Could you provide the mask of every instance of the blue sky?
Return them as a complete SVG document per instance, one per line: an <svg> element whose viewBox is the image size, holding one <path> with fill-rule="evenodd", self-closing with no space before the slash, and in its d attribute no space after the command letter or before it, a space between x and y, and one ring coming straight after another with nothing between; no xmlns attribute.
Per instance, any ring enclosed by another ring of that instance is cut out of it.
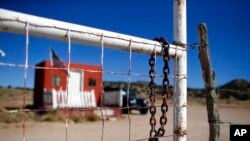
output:
<svg viewBox="0 0 250 141"><path fill-rule="evenodd" d="M118 1L112 0L78 0L64 1L32 0L0 0L0 8L12 10L39 16L78 24L122 33L150 39L156 37L163 36L171 43L173 40L173 0L122 0ZM204 22L208 25L209 43L211 57L214 69L216 73L217 85L223 84L233 79L239 78L243 79L250 80L249 46L250 34L250 29L249 25L250 19L249 11L250 0L219 0L189 0L187 3L187 19L188 43L195 43L198 41L197 32L197 25ZM30 36L29 65L34 65L44 60L49 60L49 48L53 48L58 55L65 61L67 60L67 42L58 41L33 37ZM0 32L0 49L6 53L6 57L0 57L0 62L24 64L24 58L25 36ZM129 52L105 49L104 62L104 70L109 71L128 72L128 62ZM100 48L77 44L72 44L72 62L100 65ZM198 50L188 48L188 87L203 87L200 64L198 58ZM23 86L23 68L13 68L0 66L0 85L5 86L11 85L14 86ZM132 56L132 73L138 73L147 74L149 69L148 64L148 55L143 55L135 53ZM111 75L106 74L103 80L114 81L127 81L127 76ZM28 75L28 86L33 88L34 78L34 70L30 69ZM148 77L132 77L132 81L149 81ZM157 72L161 73L161 66L162 68L161 58L158 58ZM161 78L157 78L158 85L161 81ZM174 68L171 68L172 73Z"/></svg>

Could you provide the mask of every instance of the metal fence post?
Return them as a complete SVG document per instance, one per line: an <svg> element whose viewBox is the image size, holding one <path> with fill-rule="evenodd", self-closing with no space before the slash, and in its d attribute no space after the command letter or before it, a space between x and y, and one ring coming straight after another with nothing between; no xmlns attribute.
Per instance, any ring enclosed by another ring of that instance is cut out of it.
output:
<svg viewBox="0 0 250 141"><path fill-rule="evenodd" d="M174 136L174 141L186 141L187 129L187 58L186 45L187 41L186 20L186 0L174 0L173 7L173 22L174 30L173 28L174 42L177 46L178 45L182 46L185 50L182 51L180 56L176 57L175 62L175 70L176 68L175 75L175 80L174 103L174 124L173 128Z"/></svg>

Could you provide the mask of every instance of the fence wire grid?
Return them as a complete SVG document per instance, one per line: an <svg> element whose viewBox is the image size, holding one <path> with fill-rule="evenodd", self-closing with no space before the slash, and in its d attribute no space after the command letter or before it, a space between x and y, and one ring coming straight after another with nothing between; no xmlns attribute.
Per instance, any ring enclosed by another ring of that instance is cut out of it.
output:
<svg viewBox="0 0 250 141"><path fill-rule="evenodd" d="M32 111L50 111L50 109L25 109L26 103L27 85L28 69L42 69L61 70L65 70L69 73L69 70L75 70L75 68L70 68L71 60L71 38L70 34L71 30L69 28L68 31L68 35L67 33L68 41L68 63L67 68L47 67L42 67L29 65L28 60L29 62L29 24L27 21L27 25L25 29L26 33L25 56L25 64L17 64L2 62L0 62L0 66L4 66L16 68L22 68L24 69L23 94L23 103L22 110L13 110L7 112L10 113L14 113L21 112L23 113L22 128L22 140L25 141L26 139L26 113ZM101 58L100 62L102 69L102 71L90 70L82 70L85 72L97 73L101 73L103 78L103 74L119 75L123 75L128 76L127 83L127 102L128 102L129 96L129 92L131 88L131 77L136 76L147 77L150 75L148 74L132 73L131 69L132 59L132 49L130 46L129 53L128 64L128 68L127 72L107 71L104 70L104 46L103 42L104 38L102 38L106 35L101 34L102 40L100 41L101 51L100 58ZM103 110L108 109L114 110L115 109L125 109L129 110L130 109L129 104L126 104L129 106L125 107L111 107L103 106L101 102L101 103L100 107L95 107L76 109L69 109L72 110L84 111L91 110L99 110L101 114L102 124L101 135L100 140L102 141L104 140L105 126L105 118L103 114ZM147 140L150 138L132 139L131 134L131 119L129 111L128 113L128 122L129 132L128 130L129 141L142 141ZM68 109L69 111L68 105L66 109L65 107L65 140L68 141ZM226 124L231 125L238 124L233 122L220 120L218 121L207 121L222 124ZM218 87L217 91L228 91L238 93L246 93L238 90L220 89ZM188 77L185 75L180 74L176 76L174 75L169 75L170 78L174 78L182 76L183 77ZM190 46L190 47L194 48L199 44L195 43L193 44L186 44L186 46ZM170 134L159 138L167 138L175 136L174 134ZM67 76L67 85L66 89L67 93L67 100L68 98L68 82L69 76ZM158 75L157 73L156 77L163 77L163 75ZM161 107L161 105L156 105L156 107ZM101 87L103 88L103 83L102 81ZM130 40L130 45L132 41L133 42L134 41ZM101 100L102 102L102 97L101 95ZM139 109L143 109L141 108L136 108ZM156 52L155 55L156 57Z"/></svg>
<svg viewBox="0 0 250 141"><path fill-rule="evenodd" d="M25 55L25 64L17 64L2 62L0 62L0 66L4 66L16 68L23 68L24 70L23 92L23 103L22 110L11 110L7 112L11 114L14 113L22 112L23 114L22 127L23 134L22 135L22 140L25 141L26 139L26 113L29 112L33 111L34 112L53 111L53 109L25 109L26 105L27 85L28 69L41 69L62 70L66 70L69 74L69 70L78 70L70 67L71 61L71 38L70 34L71 30L69 28L67 36L68 40L68 51L67 55L68 57L67 66L66 68L56 67L42 67L29 65L28 60L29 62L29 22L26 22L26 29L25 27L26 34ZM132 55L132 49L131 45L129 50L128 67L128 71L126 72L104 71L104 46L103 42L104 38L102 38L106 35L101 35L102 39L100 43L101 49L100 59L101 58L100 62L102 69L102 71L90 70L83 70L84 72L99 73L105 74L120 75L124 75L128 76L128 78L127 83L128 81L127 90L127 103L128 101L131 82L131 77L134 76L140 76L144 77L149 76L149 74L131 73ZM83 111L94 110L99 110L101 114L102 123L101 136L100 140L102 141L104 140L105 120L103 113L103 110L108 109L114 110L115 109L120 109L120 110L124 109L128 110L130 109L129 104L125 107L107 107L103 106L101 101L101 103L100 107L93 107L77 109L69 109L71 110ZM64 109L65 113L64 115L65 121L65 141L68 141L68 123L68 112L69 110L68 106ZM130 114L128 111L128 120L129 132L128 130L129 136L129 141L131 141L131 121ZM68 86L69 76L67 75L66 87L67 99L66 101L68 101ZM150 139L148 138L144 138L142 139L137 139L132 141L141 141ZM175 135L168 135L160 137L161 138L171 137ZM172 75L173 76L168 76L173 78L176 77L180 77L181 75L176 76ZM157 77L163 77L163 75L154 75ZM156 105L156 107L161 107L161 105ZM102 81L101 87L103 88L103 83ZM130 40L130 44L134 41ZM145 109L143 108L135 108L138 109ZM100 94L100 96L102 102L102 97ZM185 76L183 75L183 77L187 77ZM30 25L33 26L35 25ZM155 55L156 57L156 52Z"/></svg>

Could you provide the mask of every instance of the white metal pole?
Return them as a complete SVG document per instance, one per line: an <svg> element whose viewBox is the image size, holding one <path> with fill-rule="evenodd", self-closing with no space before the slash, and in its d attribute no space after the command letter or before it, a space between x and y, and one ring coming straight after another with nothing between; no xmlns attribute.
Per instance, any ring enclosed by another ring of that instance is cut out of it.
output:
<svg viewBox="0 0 250 141"><path fill-rule="evenodd" d="M182 45L185 50L186 51L181 51L181 55L179 56L175 59L175 69L176 67L175 76L176 76L175 80L174 103L174 127L173 125L174 131L173 129L174 135L175 135L173 140L176 141L186 141L187 129L187 56L186 47L187 39L186 10L186 0L174 0L173 9L174 9L173 14L174 30L174 43L178 45Z"/></svg>
<svg viewBox="0 0 250 141"><path fill-rule="evenodd" d="M34 36L66 41L68 40L67 36L69 28L71 32L71 41L75 43L85 44L93 46L97 46L100 47L103 38L103 43L104 47L108 47L110 48L129 51L131 46L133 52L144 53L150 54L156 51L157 55L160 55L162 49L161 44L155 41L141 38L123 34L113 32L84 26L45 18L30 15L12 11L3 9L0 8L0 31L9 32L20 34L25 34L25 28L28 21L29 25L29 32L31 36ZM173 56L175 55L175 51L176 45L170 45L170 55ZM180 55L180 50L184 49L180 47L177 47L178 50L177 55Z"/></svg>

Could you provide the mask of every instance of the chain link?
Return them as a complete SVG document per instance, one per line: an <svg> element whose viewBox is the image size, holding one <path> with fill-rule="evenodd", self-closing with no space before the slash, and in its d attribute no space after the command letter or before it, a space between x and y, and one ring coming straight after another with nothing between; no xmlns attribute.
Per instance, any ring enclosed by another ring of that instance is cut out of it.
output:
<svg viewBox="0 0 250 141"><path fill-rule="evenodd" d="M152 54L149 60L149 67L150 65L149 75L150 79L151 79L149 83L150 93L149 97L151 105L150 104L149 110L151 115L150 119L149 123L150 122L151 129L150 132L150 138L154 137L157 133L156 128L155 130L156 120L155 115L156 111L155 100L155 86L156 88L155 77L156 74L155 69L155 58L154 54Z"/></svg>
<svg viewBox="0 0 250 141"><path fill-rule="evenodd" d="M162 99L163 100L162 103L161 107L162 115L160 119L160 123L161 125L159 129L158 130L158 136L163 136L165 132L164 126L165 126L167 122L167 118L166 114L168 110L168 106L167 101L169 93L169 80L168 76L170 72L169 65L169 58L170 60L169 53L169 45L165 39L161 37L159 40L162 45L163 51L163 62L164 60L163 73L164 77L162 83L163 88Z"/></svg>
<svg viewBox="0 0 250 141"><path fill-rule="evenodd" d="M165 132L164 126L166 125L167 121L167 119L166 114L168 110L168 106L167 101L169 93L169 81L168 76L170 71L169 66L169 61L170 57L169 56L169 45L166 40L162 37L160 38L155 38L154 40L159 42L160 43L161 43L163 51L163 62L164 60L163 73L164 77L162 83L163 89L162 98L163 102L162 100L161 110L162 114L160 118L160 127L157 131L155 128L156 122L155 113L156 115L155 96L155 86L156 88L155 77L156 74L155 69L155 58L154 54L152 54L149 60L149 67L150 65L149 75L150 79L151 79L149 83L150 93L149 97L150 101L151 104L149 108L151 116L150 119L150 127L151 125L150 136L149 141L158 141L158 136L163 136Z"/></svg>

